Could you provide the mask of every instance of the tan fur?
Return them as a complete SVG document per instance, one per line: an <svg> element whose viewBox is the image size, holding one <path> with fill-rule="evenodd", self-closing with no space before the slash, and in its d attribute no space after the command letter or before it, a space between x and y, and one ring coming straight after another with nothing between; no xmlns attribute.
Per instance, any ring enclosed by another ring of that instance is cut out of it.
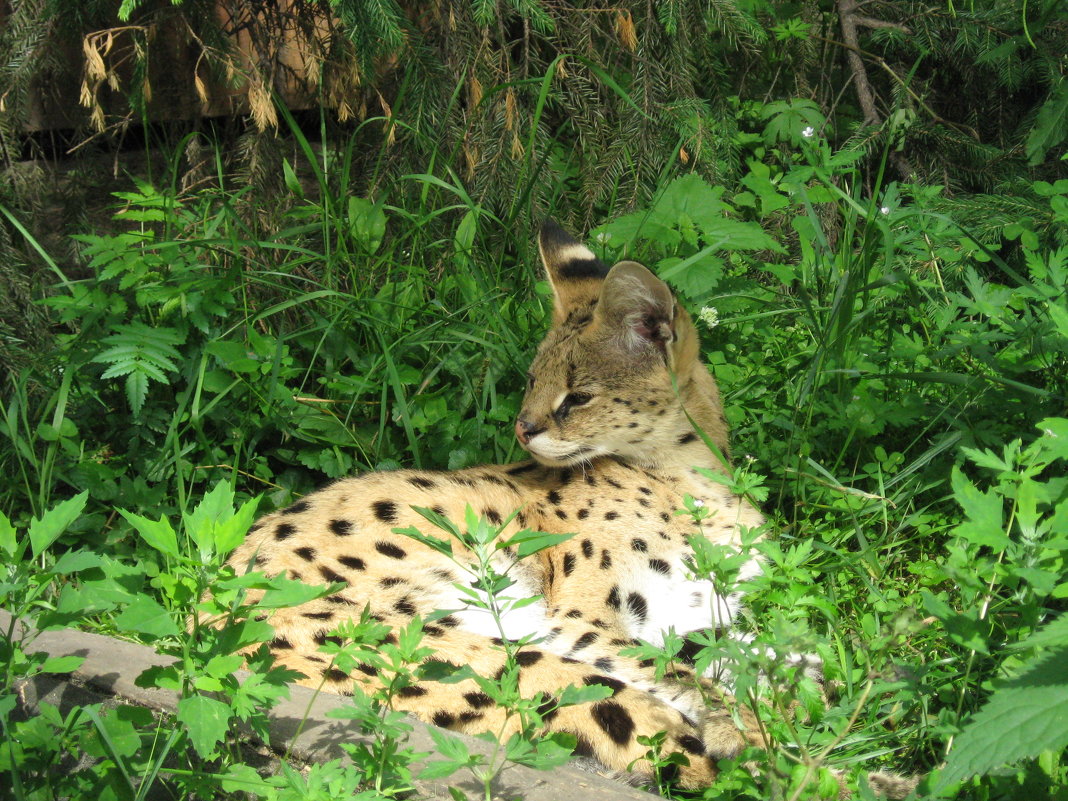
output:
<svg viewBox="0 0 1068 801"><path fill-rule="evenodd" d="M534 633L543 639L521 651L520 688L525 695L554 695L567 684L603 683L615 690L612 698L561 710L547 720L550 728L575 734L582 750L613 770L649 771L636 737L667 731L667 750L685 753L690 763L678 772L681 785L700 788L715 779L715 761L761 741L755 721L744 708L731 717L732 701L703 679L704 699L690 670L656 682L651 667L617 653L638 638L656 641L669 626L683 634L705 628L727 629L737 598L716 598L709 583L688 579L686 536L698 530L690 517L676 514L688 493L714 512L699 528L713 543L738 544L740 527L760 526L759 511L692 468L724 468L694 432L686 412L726 454L727 434L716 386L698 356L698 337L691 320L659 278L632 261L607 271L586 248L550 224L541 235L541 253L555 293L554 321L530 368L531 383L518 424L534 461L449 472L404 471L373 473L340 481L261 521L231 559L238 570L251 563L271 576L282 573L309 583L346 582L338 594L273 615L278 661L307 675L306 684L346 692L354 680L375 688L375 675L339 676L317 650L334 625L366 608L393 627L444 608L452 614L424 628L435 658L472 666L483 675L495 675L504 660L486 621L467 608L454 584L471 578L435 551L392 530L412 525L432 531L411 506L431 507L461 523L467 505L493 522L519 511L500 536L507 538L522 528L575 535L572 539L514 565L512 594L542 595L544 599L505 621L509 638ZM425 680L396 700L396 705L429 722L472 733L500 729L504 718L471 681L448 685ZM502 570L513 564L515 555L499 551Z"/></svg>

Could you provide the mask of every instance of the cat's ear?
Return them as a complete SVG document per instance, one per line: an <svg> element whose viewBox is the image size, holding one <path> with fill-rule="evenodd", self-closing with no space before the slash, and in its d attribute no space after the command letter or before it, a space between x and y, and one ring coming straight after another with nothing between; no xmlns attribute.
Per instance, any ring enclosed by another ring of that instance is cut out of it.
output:
<svg viewBox="0 0 1068 801"><path fill-rule="evenodd" d="M561 323L575 309L588 306L600 296L602 282L609 271L608 265L598 259L592 251L558 225L554 220L548 219L542 226L539 238L539 247L542 261L554 295L554 323Z"/></svg>
<svg viewBox="0 0 1068 801"><path fill-rule="evenodd" d="M602 284L596 317L606 331L614 332L624 349L632 353L654 347L660 351L670 363L671 345L676 339L676 324L679 314L674 297L668 286L645 267L633 261L623 261L612 267Z"/></svg>

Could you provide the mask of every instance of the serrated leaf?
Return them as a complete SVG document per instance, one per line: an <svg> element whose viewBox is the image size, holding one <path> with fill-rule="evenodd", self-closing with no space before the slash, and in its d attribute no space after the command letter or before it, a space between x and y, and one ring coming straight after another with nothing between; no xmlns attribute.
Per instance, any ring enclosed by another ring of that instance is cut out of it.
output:
<svg viewBox="0 0 1068 801"><path fill-rule="evenodd" d="M225 738L229 728L230 709L227 705L217 700L201 695L195 695L179 701L177 709L177 720L184 725L195 751L204 759L212 759L216 756L218 744Z"/></svg>
<svg viewBox="0 0 1068 801"><path fill-rule="evenodd" d="M957 738L940 778L940 787L1027 757L1033 757L1046 750L1058 751L1068 745L1068 672L1063 668L1068 657L1068 647L1062 647L1029 664L1021 674L995 691L984 706L974 715Z"/></svg>
<svg viewBox="0 0 1068 801"><path fill-rule="evenodd" d="M39 520L35 518L31 521L28 533L33 556L37 557L53 543L78 517L84 508L88 495L88 491L84 491L76 496L60 503L43 514Z"/></svg>
<svg viewBox="0 0 1068 801"><path fill-rule="evenodd" d="M128 377L126 383L126 393L128 402L132 412L135 417L139 417L147 395L147 387L148 379L142 372L132 372Z"/></svg>
<svg viewBox="0 0 1068 801"><path fill-rule="evenodd" d="M114 623L120 630L150 635L156 637L175 636L179 634L179 628L167 610L156 601L144 595L139 595L115 618Z"/></svg>
<svg viewBox="0 0 1068 801"><path fill-rule="evenodd" d="M161 553L174 557L179 556L176 534L168 519L162 516L158 522L119 508L119 512L149 546Z"/></svg>
<svg viewBox="0 0 1068 801"><path fill-rule="evenodd" d="M471 764L478 764L482 759L480 754L471 755L469 751L467 745L459 738L434 727L428 727L427 731L434 741L438 751L447 759L430 761L419 775L421 779L441 778L451 775L458 770Z"/></svg>
<svg viewBox="0 0 1068 801"><path fill-rule="evenodd" d="M1003 527L1003 500L991 490L982 492L955 466L950 477L955 499L965 512L967 519L954 530L955 534L978 545L989 547L996 553L1002 552L1008 546L1010 539Z"/></svg>

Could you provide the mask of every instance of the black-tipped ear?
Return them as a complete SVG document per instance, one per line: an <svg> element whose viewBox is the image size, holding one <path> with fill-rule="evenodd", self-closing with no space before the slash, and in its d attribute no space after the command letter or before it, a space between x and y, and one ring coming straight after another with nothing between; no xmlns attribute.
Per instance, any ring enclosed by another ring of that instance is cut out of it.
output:
<svg viewBox="0 0 1068 801"><path fill-rule="evenodd" d="M555 303L554 316L557 322L566 318L571 309L583 303L588 303L598 296L601 282L609 271L609 266L597 258L594 253L581 242L568 233L552 219L547 219L542 225L539 238L539 247L543 264L554 292Z"/></svg>
<svg viewBox="0 0 1068 801"><path fill-rule="evenodd" d="M604 281L600 301L596 314L609 328L617 331L623 346L629 350L637 350L651 345L655 346L667 356L670 344L675 340L675 300L668 286L645 267L633 261L623 261L614 266Z"/></svg>

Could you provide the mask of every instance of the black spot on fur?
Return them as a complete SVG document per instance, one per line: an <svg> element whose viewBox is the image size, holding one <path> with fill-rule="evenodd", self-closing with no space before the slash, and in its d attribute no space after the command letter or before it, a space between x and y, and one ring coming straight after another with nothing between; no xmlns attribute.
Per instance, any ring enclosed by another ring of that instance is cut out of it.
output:
<svg viewBox="0 0 1068 801"><path fill-rule="evenodd" d="M432 637L440 637L444 635L445 631L442 627L430 624L424 624L422 629L425 634Z"/></svg>
<svg viewBox="0 0 1068 801"><path fill-rule="evenodd" d="M616 489L621 489L623 488L621 484L610 478L606 478L606 482L612 487Z"/></svg>
<svg viewBox="0 0 1068 801"><path fill-rule="evenodd" d="M669 564L663 560L654 558L649 560L649 567L653 570L664 575L670 575L671 570Z"/></svg>
<svg viewBox="0 0 1068 801"><path fill-rule="evenodd" d="M334 682L344 682L350 679L349 675L343 671L330 667L323 669L321 674L326 680Z"/></svg>
<svg viewBox="0 0 1068 801"><path fill-rule="evenodd" d="M321 564L318 569L321 576L328 582L338 582L347 584L347 580L337 572Z"/></svg>
<svg viewBox="0 0 1068 801"><path fill-rule="evenodd" d="M380 580L379 583L382 587L386 588L394 586L405 583L405 579L398 577L388 577Z"/></svg>
<svg viewBox="0 0 1068 801"><path fill-rule="evenodd" d="M461 724L473 722L481 719L485 716L482 713L470 711L463 712L458 716L458 720Z"/></svg>
<svg viewBox="0 0 1068 801"><path fill-rule="evenodd" d="M343 565L352 569L359 570L365 570L365 563L361 558L347 555L338 556L338 562Z"/></svg>
<svg viewBox="0 0 1068 801"><path fill-rule="evenodd" d="M576 561L576 556L572 553L568 553L564 555L563 562L563 571L565 576L570 576L575 567Z"/></svg>
<svg viewBox="0 0 1068 801"><path fill-rule="evenodd" d="M443 728L448 728L455 724L455 720L454 716L443 710L434 713L432 717L432 722L436 725Z"/></svg>
<svg viewBox="0 0 1068 801"><path fill-rule="evenodd" d="M573 619L578 619L583 617L583 612L578 609L572 609L566 613L565 617Z"/></svg>
<svg viewBox="0 0 1068 801"><path fill-rule="evenodd" d="M646 599L638 593L632 592L627 597L627 604L628 608L641 622L645 621L648 612Z"/></svg>
<svg viewBox="0 0 1068 801"><path fill-rule="evenodd" d="M550 697L537 707L537 712L541 717L544 723L550 722L558 713L558 706L559 700L554 697Z"/></svg>
<svg viewBox="0 0 1068 801"><path fill-rule="evenodd" d="M644 553L648 551L648 546L645 540L640 538L636 538L632 540L631 545L632 549L637 552Z"/></svg>
<svg viewBox="0 0 1068 801"><path fill-rule="evenodd" d="M660 515L661 520L666 523L670 522L671 518L671 516L666 512L662 512Z"/></svg>
<svg viewBox="0 0 1068 801"><path fill-rule="evenodd" d="M581 547L582 553L585 558L590 558L593 556L594 550L592 542L588 539L584 539L581 543Z"/></svg>
<svg viewBox="0 0 1068 801"><path fill-rule="evenodd" d="M555 505L559 505L561 501L561 497L559 492L555 490L551 490L547 495L547 499L551 504Z"/></svg>
<svg viewBox="0 0 1068 801"><path fill-rule="evenodd" d="M555 580L555 567L554 563L550 561L548 565L546 584L550 587L554 584Z"/></svg>
<svg viewBox="0 0 1068 801"><path fill-rule="evenodd" d="M417 684L402 687L398 692L399 696L407 698L419 697L427 695L428 691L425 687Z"/></svg>
<svg viewBox="0 0 1068 801"><path fill-rule="evenodd" d="M269 644L270 649L292 649L292 644L286 637L275 637Z"/></svg>
<svg viewBox="0 0 1068 801"><path fill-rule="evenodd" d="M408 482L417 487L425 489L430 489L436 486L435 482L427 478L419 476L408 477Z"/></svg>
<svg viewBox="0 0 1068 801"><path fill-rule="evenodd" d="M609 521L614 520L618 518L618 513L614 511L610 511L604 515L604 519Z"/></svg>
<svg viewBox="0 0 1068 801"><path fill-rule="evenodd" d="M289 523L280 523L275 530L275 536L276 540L283 540L293 535L296 531L296 527Z"/></svg>
<svg viewBox="0 0 1068 801"><path fill-rule="evenodd" d="M593 665L600 670L609 672L613 670L614 664L610 658L606 657L600 657L594 661Z"/></svg>
<svg viewBox="0 0 1068 801"><path fill-rule="evenodd" d="M684 445L694 441L697 439L696 433L691 431L687 433L680 436L676 442L680 445Z"/></svg>
<svg viewBox="0 0 1068 801"><path fill-rule="evenodd" d="M531 666L541 660L543 656L542 652L535 650L524 650L516 654L516 661L520 666L525 667Z"/></svg>
<svg viewBox="0 0 1068 801"><path fill-rule="evenodd" d="M301 547L294 550L294 554L306 561L312 561L316 555L315 549L308 547Z"/></svg>
<svg viewBox="0 0 1068 801"><path fill-rule="evenodd" d="M635 729L635 723L624 707L618 703L610 700L605 700L595 704L592 709L592 715L595 721L614 743L621 746L629 743Z"/></svg>
<svg viewBox="0 0 1068 801"><path fill-rule="evenodd" d="M307 500L301 500L285 509L280 512L280 514L285 515L297 514L305 512L311 507Z"/></svg>
<svg viewBox="0 0 1068 801"><path fill-rule="evenodd" d="M381 522L388 523L396 522L396 504L391 501L377 501L372 504L372 508L375 515Z"/></svg>
<svg viewBox="0 0 1068 801"><path fill-rule="evenodd" d="M585 520L589 515L589 510L585 508L578 510L577 515L578 519Z"/></svg>
<svg viewBox="0 0 1068 801"><path fill-rule="evenodd" d="M360 663L356 665L356 669L365 674L371 676L378 676L378 669L375 667L364 663Z"/></svg>
<svg viewBox="0 0 1068 801"><path fill-rule="evenodd" d="M350 600L339 594L335 594L330 596L325 597L324 601L339 605L356 606L355 602Z"/></svg>
<svg viewBox="0 0 1068 801"><path fill-rule="evenodd" d="M493 699L484 692L468 692L463 695L464 699L474 708L478 709L493 705L494 703Z"/></svg>
<svg viewBox="0 0 1068 801"><path fill-rule="evenodd" d="M572 652L576 652L589 646L599 638L599 633L590 631L585 633L578 638L572 648Z"/></svg>
<svg viewBox="0 0 1068 801"><path fill-rule="evenodd" d="M510 475L516 476L530 471L536 469L538 463L532 462L521 463L507 470L506 473Z"/></svg>
<svg viewBox="0 0 1068 801"><path fill-rule="evenodd" d="M609 688L613 691L613 696L617 694L625 688L625 683L617 679L602 675L591 674L584 677L583 682L585 685L590 686L595 684L602 685Z"/></svg>
<svg viewBox="0 0 1068 801"><path fill-rule="evenodd" d="M394 605L395 610L402 614L413 616L416 614L416 608L407 597L405 597L397 601Z"/></svg>
<svg viewBox="0 0 1068 801"><path fill-rule="evenodd" d="M459 620L451 615L447 615L438 619L437 623L448 628L453 628L459 626Z"/></svg>
<svg viewBox="0 0 1068 801"><path fill-rule="evenodd" d="M705 745L696 737L692 735L683 735L678 740L680 746L689 754L700 756L705 754Z"/></svg>
<svg viewBox="0 0 1068 801"><path fill-rule="evenodd" d="M335 519L330 522L329 527L332 533L337 536L349 536L352 532L352 525L351 521L340 519Z"/></svg>
<svg viewBox="0 0 1068 801"><path fill-rule="evenodd" d="M406 557L406 552L401 548L395 544L383 541L379 541L375 543L375 549L380 553L388 557L396 559L402 559Z"/></svg>
<svg viewBox="0 0 1068 801"><path fill-rule="evenodd" d="M567 512L562 509L555 509L555 513L558 518L565 521L568 517Z"/></svg>
<svg viewBox="0 0 1068 801"><path fill-rule="evenodd" d="M621 606L619 590L618 586L613 586L610 591L607 597L606 602L610 608L618 610Z"/></svg>
<svg viewBox="0 0 1068 801"><path fill-rule="evenodd" d="M444 507L440 505L436 505L431 507L432 511L433 511L440 516L444 517L446 514Z"/></svg>
<svg viewBox="0 0 1068 801"><path fill-rule="evenodd" d="M606 549L602 550L600 565L600 569L604 570L610 568L612 563L610 552Z"/></svg>
<svg viewBox="0 0 1068 801"><path fill-rule="evenodd" d="M310 612L302 613L302 616L309 619L322 620L330 620L333 616L332 612L327 611L325 612Z"/></svg>
<svg viewBox="0 0 1068 801"><path fill-rule="evenodd" d="M487 508L482 511L483 516L489 520L494 526L500 526L503 521L501 514L496 510L491 508Z"/></svg>
<svg viewBox="0 0 1068 801"><path fill-rule="evenodd" d="M639 491L643 494L648 495L652 494L652 490L647 487L643 486L639 486Z"/></svg>

